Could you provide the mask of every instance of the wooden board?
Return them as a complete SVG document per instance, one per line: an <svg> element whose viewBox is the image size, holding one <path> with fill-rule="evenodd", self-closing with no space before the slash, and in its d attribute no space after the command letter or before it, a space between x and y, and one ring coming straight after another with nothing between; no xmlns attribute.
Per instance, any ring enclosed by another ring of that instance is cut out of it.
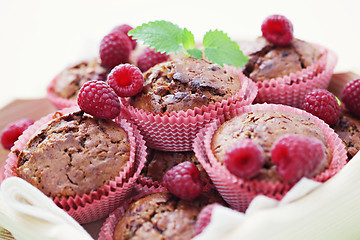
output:
<svg viewBox="0 0 360 240"><path fill-rule="evenodd" d="M30 118L34 120L38 120L43 116L56 111L56 110L49 101L45 98L41 98L39 99L17 100L12 102L0 110L0 133L4 129L6 125L12 122L22 118ZM332 78L328 89L340 98L341 92L344 87L346 83L358 77L360 77L354 73L350 72L343 73L334 74ZM105 219L102 219L95 222L82 225L90 234L94 239L97 239L100 229ZM9 151L4 149L0 145L0 165L1 167L8 155Z"/></svg>

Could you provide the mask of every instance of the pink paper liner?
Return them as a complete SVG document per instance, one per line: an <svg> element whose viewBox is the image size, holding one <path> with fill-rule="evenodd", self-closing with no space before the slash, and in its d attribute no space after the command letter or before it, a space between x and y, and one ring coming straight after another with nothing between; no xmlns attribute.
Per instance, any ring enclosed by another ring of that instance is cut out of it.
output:
<svg viewBox="0 0 360 240"><path fill-rule="evenodd" d="M164 187L160 187L137 184L137 188L140 189L138 194L125 202L108 216L108 217L105 221L100 231L98 240L113 240L113 237L116 226L118 222L125 213L131 203L147 195L154 193L162 192L167 191Z"/></svg>
<svg viewBox="0 0 360 240"><path fill-rule="evenodd" d="M146 161L146 149L145 142L137 129L134 125L124 119L117 121L126 132L127 132L131 147L130 154L130 158L125 167L114 180L111 181L102 188L92 191L88 194L83 194L82 196L78 196L66 198L53 198L54 203L56 204L81 224L95 221L106 216L119 206L127 197L130 193ZM6 178L12 176L16 176L14 170L17 165L17 156L12 152L16 149L22 152L27 142L39 128L53 119L53 116L60 112L64 114L79 110L79 108L75 106L76 107L67 108L55 113L50 114L42 118L36 122L26 130L24 132L15 143L6 161L4 174Z"/></svg>
<svg viewBox="0 0 360 240"><path fill-rule="evenodd" d="M251 104L255 98L257 93L257 88L255 83L240 72L230 67L229 69L239 74L242 86L238 93L231 97L220 102L206 106L202 106L201 108L190 109L186 111L172 112L168 114L157 114L148 112L141 109L137 109L130 105L127 99L123 98L121 100L123 111L128 115L130 120L138 127L145 140L148 147L159 150L166 151L191 151L194 138L199 131L201 129L212 120L224 114L226 114L231 110L246 105Z"/></svg>
<svg viewBox="0 0 360 240"><path fill-rule="evenodd" d="M334 69L337 62L337 56L334 52L319 45L315 46L325 52L315 64L295 73L291 73L290 75L280 78L266 80L261 82L256 82L258 89L258 94L253 102L258 103L271 103L282 104L296 107L300 107L306 94L315 89L326 89L328 86Z"/></svg>
<svg viewBox="0 0 360 240"><path fill-rule="evenodd" d="M203 129L199 133L194 141L194 151L196 156L210 177L218 191L227 203L234 209L244 212L254 197L258 195L264 195L275 199L280 200L292 186L291 184L279 182L270 182L255 180L247 180L241 179L230 173L225 166L218 161L212 152L211 147L211 143L213 135L218 128L224 121L218 119L209 124ZM337 134L324 122L320 119L302 110L288 106L272 104L257 104L242 107L232 112L231 117L247 112L258 110L269 110L293 112L307 116L316 123L324 133L328 144L332 150L332 159L328 168L324 171L311 179L320 182L324 182L340 171L347 161L347 157L345 148Z"/></svg>
<svg viewBox="0 0 360 240"><path fill-rule="evenodd" d="M46 92L46 96L49 101L58 109L68 108L77 105L77 100L75 99L70 99L64 98L58 95L54 92L54 87L57 80L59 76L57 74L49 84L47 87Z"/></svg>

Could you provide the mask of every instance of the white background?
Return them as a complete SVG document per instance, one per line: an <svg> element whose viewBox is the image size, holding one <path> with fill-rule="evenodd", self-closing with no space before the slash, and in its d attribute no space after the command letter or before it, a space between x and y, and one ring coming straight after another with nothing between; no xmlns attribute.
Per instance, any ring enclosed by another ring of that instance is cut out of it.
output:
<svg viewBox="0 0 360 240"><path fill-rule="evenodd" d="M336 72L347 71L353 71L360 68L360 5L358 0L302 0L298 1L278 0L257 1L253 0L242 1L228 0L209 1L191 0L166 1L154 0L105 0L101 1L71 0L54 1L46 0L0 0L0 108L15 99L40 98L45 96L46 87L53 77L64 68L75 61L98 54L98 47L102 37L115 26L126 23L134 27L150 20L168 20L192 31L197 40L201 40L204 33L209 30L219 29L227 33L233 39L253 39L262 34L260 26L264 18L272 14L281 14L287 16L293 23L295 37L305 40L321 44L332 49L337 53L339 58Z"/></svg>

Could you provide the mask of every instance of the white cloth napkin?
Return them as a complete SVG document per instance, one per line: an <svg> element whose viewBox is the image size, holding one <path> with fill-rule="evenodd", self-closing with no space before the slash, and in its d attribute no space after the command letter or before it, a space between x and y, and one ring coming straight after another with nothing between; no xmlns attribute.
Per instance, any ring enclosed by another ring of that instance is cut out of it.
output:
<svg viewBox="0 0 360 240"><path fill-rule="evenodd" d="M72 217L55 205L51 199L46 196L39 190L20 178L14 177L6 178L1 184L0 191L0 226L1 226L11 232L14 237L18 240L48 239L65 240L71 239L88 240L94 240Z"/></svg>
<svg viewBox="0 0 360 240"><path fill-rule="evenodd" d="M318 183L304 178L291 189L281 201L274 200L264 196L258 196L251 203L245 214L223 207L215 207L213 211L211 221L207 228L199 235L192 240L238 239L255 240L255 239L280 240L296 239L303 240L337 240L342 239L351 240L360 239L360 152L336 175L323 184Z"/></svg>

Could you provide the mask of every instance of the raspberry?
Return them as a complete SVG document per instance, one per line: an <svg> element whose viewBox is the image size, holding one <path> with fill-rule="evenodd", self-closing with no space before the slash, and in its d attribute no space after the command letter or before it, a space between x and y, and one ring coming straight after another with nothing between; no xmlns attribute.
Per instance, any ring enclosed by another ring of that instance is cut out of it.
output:
<svg viewBox="0 0 360 240"><path fill-rule="evenodd" d="M163 182L162 180L163 185L167 188L169 192L182 199L187 200L192 200L199 196L202 192L202 184L200 176L200 172L194 163L189 161L185 161L175 166L167 171L163 177Z"/></svg>
<svg viewBox="0 0 360 240"><path fill-rule="evenodd" d="M226 152L223 160L225 165L230 172L235 175L241 178L248 179L252 178L257 174L264 164L265 155L263 149L256 143L249 139L244 139L238 141L229 147Z"/></svg>
<svg viewBox="0 0 360 240"><path fill-rule="evenodd" d="M274 144L271 150L271 156L272 160L276 166L277 172L280 177L285 181L292 183L296 182L303 177L310 177L317 172L321 164L325 159L325 147L323 143L318 139L314 138L310 138L304 135L286 134L277 140Z"/></svg>
<svg viewBox="0 0 360 240"><path fill-rule="evenodd" d="M306 111L318 117L326 122L327 124L332 125L338 122L341 113L341 109L335 96L331 93L325 89L320 89L312 91L306 94L302 107Z"/></svg>
<svg viewBox="0 0 360 240"><path fill-rule="evenodd" d="M127 35L129 31L133 29L130 25L125 24L121 24L123 25L120 25L114 28L111 32L114 32L119 31L125 33ZM137 45L137 41L130 36L129 37L130 40L132 45L132 49L135 49Z"/></svg>
<svg viewBox="0 0 360 240"><path fill-rule="evenodd" d="M266 18L263 22L261 26L261 29L263 37L269 42L276 45L277 46L285 46L289 45L292 41L293 37L293 26L289 19L281 15L271 15Z"/></svg>
<svg viewBox="0 0 360 240"><path fill-rule="evenodd" d="M355 79L350 82L346 84L342 92L342 96L341 97L343 102L348 110L349 110L355 115L360 118L360 79Z"/></svg>
<svg viewBox="0 0 360 240"><path fill-rule="evenodd" d="M130 54L132 47L130 40L128 36L122 32L116 31L117 32L112 32L105 36L102 40L100 46L100 56L102 63L102 65L110 69L114 67L119 64L128 62Z"/></svg>
<svg viewBox="0 0 360 240"><path fill-rule="evenodd" d="M213 203L204 207L200 212L197 218L197 220L195 226L195 235L202 233L202 232L210 222L211 220L212 212L215 206L222 206L218 203Z"/></svg>
<svg viewBox="0 0 360 240"><path fill-rule="evenodd" d="M80 109L89 114L95 117L105 119L112 119L118 116L120 112L120 102L118 97L112 88L103 81L92 80L85 83L81 88L78 95L77 101Z"/></svg>
<svg viewBox="0 0 360 240"><path fill-rule="evenodd" d="M5 127L1 134L1 143L4 148L10 150L14 143L18 138L28 127L34 123L34 120L26 118L16 121L11 123Z"/></svg>
<svg viewBox="0 0 360 240"><path fill-rule="evenodd" d="M153 49L147 48L138 56L137 61L137 65L143 73L144 72L145 72L152 67L157 64L168 60L170 56L165 54L167 53L163 53L157 52Z"/></svg>
<svg viewBox="0 0 360 240"><path fill-rule="evenodd" d="M130 64L121 64L111 69L113 70L109 73L107 81L110 86L114 89L118 96L123 97L129 97L135 95L142 90L143 86L144 80L142 73L139 68Z"/></svg>

